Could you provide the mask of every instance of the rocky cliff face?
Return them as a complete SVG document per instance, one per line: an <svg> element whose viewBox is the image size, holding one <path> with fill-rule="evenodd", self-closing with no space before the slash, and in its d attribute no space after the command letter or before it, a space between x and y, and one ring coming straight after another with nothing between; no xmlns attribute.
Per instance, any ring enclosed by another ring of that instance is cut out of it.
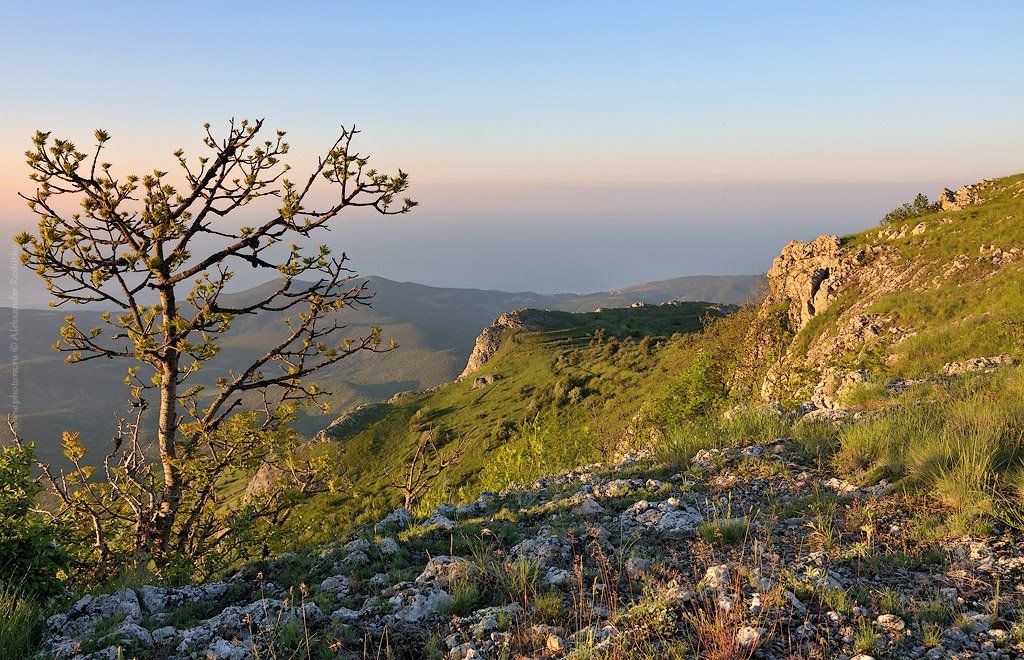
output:
<svg viewBox="0 0 1024 660"><path fill-rule="evenodd" d="M800 330L817 314L825 310L842 289L850 273L864 258L859 254L852 258L843 251L839 238L835 236L821 236L807 243L792 241L784 247L780 255L774 261L768 273L769 288L768 305L784 303L789 305L789 316L795 330Z"/></svg>
<svg viewBox="0 0 1024 660"><path fill-rule="evenodd" d="M805 243L793 241L784 247L768 272L768 294L762 311L765 315L781 307L787 311L790 331L795 335L846 295L841 307L829 321L811 335L802 337L774 357L761 388L761 398L765 401L775 401L784 390L791 396L798 391L810 400L846 376L846 372L835 368L843 357L859 351L871 342L897 343L914 334L914 328L900 327L891 316L873 313L871 309L882 297L895 292L932 288L956 278L970 258L964 254L961 261L939 266L906 256L897 242L910 238L917 247L927 245L938 232L958 232L953 217L925 222L914 220L895 226L883 227L847 245L837 236L825 235ZM956 211L985 201L981 194L988 190L989 182L984 181L952 192L943 188L940 199L943 210ZM999 251L999 264L1007 254L1010 262L1017 256L1011 252ZM996 252L990 246L987 253L983 245L981 260ZM805 382L797 384L793 377L798 371ZM761 351L758 357L765 357L769 351Z"/></svg>
<svg viewBox="0 0 1024 660"><path fill-rule="evenodd" d="M464 370L459 376L460 380L480 369L496 352L500 347L502 339L508 331L540 331L556 329L562 325L559 320L559 313L535 309L523 308L503 314L490 325L485 328L477 338L475 345Z"/></svg>
<svg viewBox="0 0 1024 660"><path fill-rule="evenodd" d="M911 287L921 279L921 271L907 263L896 249L881 244L847 247L835 236L823 236L807 243L792 242L785 247L769 273L769 294L765 303L766 310L782 305L787 307L790 329L795 336L815 318L841 301L842 307L830 321L810 336L793 341L769 368L761 389L761 398L765 401L776 401L783 392L810 400L832 373L836 364L849 354L858 352L869 342L878 341L895 343L912 334L912 330L895 325L890 316L873 313L869 310L883 295Z"/></svg>

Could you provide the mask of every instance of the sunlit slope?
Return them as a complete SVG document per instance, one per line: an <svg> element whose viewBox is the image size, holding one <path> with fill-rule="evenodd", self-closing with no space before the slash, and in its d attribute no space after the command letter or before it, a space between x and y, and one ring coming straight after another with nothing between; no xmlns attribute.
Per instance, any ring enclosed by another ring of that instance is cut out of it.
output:
<svg viewBox="0 0 1024 660"><path fill-rule="evenodd" d="M399 504L398 493L391 484L423 431L437 433L443 452L464 446L465 456L433 486L427 499L453 501L474 495L488 484L487 467L503 452L515 451L516 443L535 441L557 444L553 460L571 466L604 450L613 451L641 404L693 359L692 338L707 316L724 314L732 308L702 303L689 303L583 313L549 312L550 330L538 332L508 330L498 350L482 368L461 381L447 383L430 392L402 395L365 413L358 424L337 426L326 433L332 440L317 445L316 451L328 454L344 487L336 494L318 498L297 515L309 522L304 533L316 539L323 529L345 528L377 517ZM531 422L542 420L545 437L527 438ZM481 388L474 381L491 375L497 380Z"/></svg>

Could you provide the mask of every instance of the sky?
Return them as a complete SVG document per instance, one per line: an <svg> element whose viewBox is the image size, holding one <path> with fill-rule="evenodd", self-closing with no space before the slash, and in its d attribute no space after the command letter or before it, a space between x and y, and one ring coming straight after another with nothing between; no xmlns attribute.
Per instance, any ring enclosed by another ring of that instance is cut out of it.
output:
<svg viewBox="0 0 1024 660"><path fill-rule="evenodd" d="M0 233L11 234L34 223L16 193L30 191L23 154L37 128L86 144L96 127L112 134L108 158L123 172L171 168L173 149L198 147L204 121L222 127L230 117L261 117L290 135L292 169L305 171L345 124L358 124L360 145L380 167L410 171L419 209L405 217L345 219L326 239L365 273L438 285L552 292L600 290L686 274L762 273L780 247L791 240L862 229L912 195L1024 170L1022 3L915 2L631 2L320 2L32 3L1 0L0 47Z"/></svg>

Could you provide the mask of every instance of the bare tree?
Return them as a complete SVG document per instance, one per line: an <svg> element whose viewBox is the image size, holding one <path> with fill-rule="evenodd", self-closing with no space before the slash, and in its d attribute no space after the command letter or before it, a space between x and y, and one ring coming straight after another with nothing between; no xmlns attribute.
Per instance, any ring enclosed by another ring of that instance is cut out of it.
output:
<svg viewBox="0 0 1024 660"><path fill-rule="evenodd" d="M176 175L155 169L150 174L119 177L102 157L110 136L98 129L90 156L70 142L37 132L27 156L36 191L23 197L38 218L38 233L16 235L23 262L45 280L55 306L101 303L118 311L102 315L102 327L84 328L69 313L55 348L68 353L68 363L120 358L129 363L126 379L136 416L155 399L158 460L154 466L138 445L139 418L123 426L104 465L105 485L90 485L90 470L80 462L85 449L73 434L65 434L65 451L76 466L72 474L45 472L67 511L94 521L96 553L109 556L111 522L132 523L135 551L158 561L170 552L196 553L226 535L232 524L216 511L221 480L234 471L274 461L311 489L311 466L299 467L287 449L292 439L284 425L301 405L324 405L325 393L306 377L357 352L387 350L376 327L363 336L347 337L337 310L368 305L372 294L346 265L346 255L334 256L324 244L311 251L294 244L330 227L344 210L363 208L387 214L408 212L416 202L395 200L409 185L405 172L389 175L370 168L367 157L353 150L354 127L345 128L304 180L290 181L282 157L289 152L281 130L264 140L264 121L231 121L224 137L216 137L207 123L199 157L189 159L181 148L174 152ZM237 317L263 313L281 313L284 327L280 340L255 361L199 382L199 371L219 351L219 340ZM238 265L273 271L281 283L257 300L232 304L223 294ZM246 217L263 216L251 227L235 220L247 206ZM314 196L330 200L316 208L309 200Z"/></svg>
<svg viewBox="0 0 1024 660"><path fill-rule="evenodd" d="M465 445L459 444L445 454L438 445L436 428L421 433L415 447L405 461L402 473L399 478L392 480L391 485L402 493L404 509L411 510L416 502L430 486L432 481L460 460L465 451Z"/></svg>

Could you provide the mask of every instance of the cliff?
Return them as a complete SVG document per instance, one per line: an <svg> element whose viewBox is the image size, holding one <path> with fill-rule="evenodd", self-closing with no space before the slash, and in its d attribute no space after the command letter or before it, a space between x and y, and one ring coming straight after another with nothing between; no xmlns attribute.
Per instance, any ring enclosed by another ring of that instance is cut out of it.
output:
<svg viewBox="0 0 1024 660"><path fill-rule="evenodd" d="M466 366L457 380L461 380L481 368L499 349L503 339L508 332L522 331L533 332L558 329L565 326L565 313L544 310L524 308L503 314L481 332L476 341Z"/></svg>
<svg viewBox="0 0 1024 660"><path fill-rule="evenodd" d="M821 391L833 388L853 371L863 371L873 378L896 379L940 372L945 363L972 358L967 352L977 348L955 340L965 323L988 327L988 332L977 332L994 356L1009 350L998 316L980 303L996 286L1012 288L1022 241L1019 219L1012 212L1024 190L1021 176L960 187L955 193L943 188L939 195L940 210L903 223L871 229L849 237L821 236L809 242L792 241L784 247L768 272L768 293L760 315L783 314L790 340L773 351L763 345L763 337L751 337L753 349L769 365L760 390L761 400L821 401Z"/></svg>

